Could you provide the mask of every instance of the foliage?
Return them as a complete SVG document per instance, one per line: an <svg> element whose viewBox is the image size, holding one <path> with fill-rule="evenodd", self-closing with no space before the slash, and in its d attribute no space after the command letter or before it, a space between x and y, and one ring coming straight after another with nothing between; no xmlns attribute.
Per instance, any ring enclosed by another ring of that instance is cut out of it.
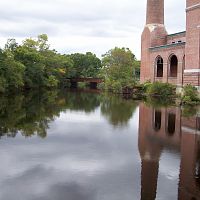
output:
<svg viewBox="0 0 200 200"><path fill-rule="evenodd" d="M151 96L156 96L167 97L175 95L175 86L172 86L174 85L167 83L155 82L150 84L148 83L147 82L145 86L144 86L146 90L146 93Z"/></svg>
<svg viewBox="0 0 200 200"><path fill-rule="evenodd" d="M184 86L183 90L183 94L182 99L183 104L195 104L200 103L200 98L198 96L198 92L196 88L190 84L185 86Z"/></svg>
<svg viewBox="0 0 200 200"><path fill-rule="evenodd" d="M26 89L53 88L61 86L65 87L69 85L69 78L103 78L105 82L100 85L100 88L110 90L117 93L132 90L133 86L135 86L139 78L140 70L140 61L136 60L135 55L127 48L114 48L107 52L103 57L102 61L94 54L90 52L84 54L80 53L75 53L70 55L60 54L53 49L52 51L48 42L48 37L45 33L34 38L27 38L20 44L17 43L15 39L8 39L7 42L2 50L0 48L0 92L4 92L12 90Z"/></svg>
<svg viewBox="0 0 200 200"><path fill-rule="evenodd" d="M5 51L0 51L0 88L0 92L4 92L6 90L10 90L19 89L24 85L23 81L25 66L21 63L15 60L13 54L7 49L3 50Z"/></svg>
<svg viewBox="0 0 200 200"><path fill-rule="evenodd" d="M4 49L0 50L0 92L26 88L52 88L60 86L65 86L67 83L65 79L75 77L96 77L101 67L101 60L95 56L97 55L88 52L85 54L81 54L63 55L58 53L54 50L50 50L50 46L48 43L48 37L45 33L35 38L27 38L19 45L15 39L9 39L5 45Z"/></svg>
<svg viewBox="0 0 200 200"><path fill-rule="evenodd" d="M95 56L97 55L90 53L92 52L88 52L85 54L78 53L72 54L68 57L73 61L74 65L74 69L70 76L74 78L75 77L97 77L98 74L100 69L101 69L101 61L100 59Z"/></svg>
<svg viewBox="0 0 200 200"><path fill-rule="evenodd" d="M142 87L142 91L145 93L147 93L148 88L152 85L151 81L147 81L144 83L139 85Z"/></svg>
<svg viewBox="0 0 200 200"><path fill-rule="evenodd" d="M135 69L138 68L138 62L136 59L134 54L127 48L120 48L114 47L116 48L109 50L104 56L103 54L102 64L103 68L100 73L100 76L105 79L105 84L104 86L106 90L110 90L117 93L117 92L121 93L124 87L129 87L131 88L136 84Z"/></svg>

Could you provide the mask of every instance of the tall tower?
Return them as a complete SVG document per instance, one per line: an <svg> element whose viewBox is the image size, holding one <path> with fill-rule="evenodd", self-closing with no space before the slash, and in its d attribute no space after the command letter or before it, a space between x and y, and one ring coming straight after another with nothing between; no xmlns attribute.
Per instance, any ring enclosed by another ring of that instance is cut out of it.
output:
<svg viewBox="0 0 200 200"><path fill-rule="evenodd" d="M186 7L186 48L185 53L186 51L185 60L184 80L184 84L192 83L194 85L199 87L200 90L200 0L187 0Z"/></svg>
<svg viewBox="0 0 200 200"><path fill-rule="evenodd" d="M147 7L146 20L146 24L164 24L164 0L148 0L147 3Z"/></svg>
<svg viewBox="0 0 200 200"><path fill-rule="evenodd" d="M158 46L166 44L166 39L167 33L164 24L164 0L147 0L146 22L146 24L143 32L142 35L141 42L142 40L141 49L141 76L140 78L141 82L145 82L145 81L149 80L153 81L153 74L154 66L151 66L151 61L149 48L151 47Z"/></svg>

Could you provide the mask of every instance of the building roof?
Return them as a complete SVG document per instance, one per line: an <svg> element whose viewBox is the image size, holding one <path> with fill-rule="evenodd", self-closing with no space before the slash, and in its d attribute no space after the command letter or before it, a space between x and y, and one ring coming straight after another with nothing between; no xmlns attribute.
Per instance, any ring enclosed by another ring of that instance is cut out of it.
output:
<svg viewBox="0 0 200 200"><path fill-rule="evenodd" d="M148 48L151 50L163 49L172 47L177 46L183 46L187 43L185 42L179 42L175 43L169 44L158 46Z"/></svg>
<svg viewBox="0 0 200 200"><path fill-rule="evenodd" d="M183 32L179 32L167 35L167 37L169 37L181 35L185 35L186 33L186 31L181 31Z"/></svg>

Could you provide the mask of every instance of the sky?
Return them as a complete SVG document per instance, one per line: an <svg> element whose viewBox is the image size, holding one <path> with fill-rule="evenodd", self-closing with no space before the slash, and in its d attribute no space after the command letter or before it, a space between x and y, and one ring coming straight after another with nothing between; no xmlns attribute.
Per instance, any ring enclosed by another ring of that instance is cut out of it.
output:
<svg viewBox="0 0 200 200"><path fill-rule="evenodd" d="M116 47L127 47L131 49L138 59L140 59L140 53L141 33L144 27L146 10L146 0L62 0L0 0L0 47L3 48L5 43L8 38L16 38L18 43L29 37L35 37L40 34L44 33L48 35L51 48L56 50L61 53L69 53L80 52L84 53L90 51L94 53L99 57L110 49ZM168 33L172 33L185 30L185 0L165 0L165 22Z"/></svg>

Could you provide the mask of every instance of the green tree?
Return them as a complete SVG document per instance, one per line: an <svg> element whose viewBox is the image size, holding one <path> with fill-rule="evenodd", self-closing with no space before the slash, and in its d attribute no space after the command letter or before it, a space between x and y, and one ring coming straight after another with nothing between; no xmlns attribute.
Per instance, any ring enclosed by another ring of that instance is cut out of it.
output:
<svg viewBox="0 0 200 200"><path fill-rule="evenodd" d="M29 39L24 40L21 46L18 47L15 52L15 58L17 61L22 63L25 67L25 74L24 79L25 87L30 88L36 88L41 87L45 85L45 80L44 71L45 67L44 62L44 58L38 50L38 42L35 40L31 38L27 38Z"/></svg>
<svg viewBox="0 0 200 200"><path fill-rule="evenodd" d="M48 37L46 34L42 34L34 38L27 38L19 46L15 39L9 39L5 45L4 49L0 50L0 92L4 92L7 90L25 88L43 88L41 87L53 88L67 84L66 78L79 77L96 77L101 67L101 63L100 59L96 57L96 55L89 52L85 54L81 54L63 55L58 53L54 50L51 50L48 41Z"/></svg>
<svg viewBox="0 0 200 200"><path fill-rule="evenodd" d="M74 70L72 76L73 77L97 77L98 74L100 69L101 69L101 61L100 59L96 57L96 55L90 52L85 53L87 54L74 53L76 54L71 54L70 57L72 60L74 64L73 69L74 67Z"/></svg>
<svg viewBox="0 0 200 200"><path fill-rule="evenodd" d="M126 87L131 87L136 84L135 70L138 65L138 63L136 59L134 54L127 48L119 48L115 47L115 48L110 50L104 55L103 56L102 62L103 68L100 74L105 80L105 87L106 89L111 90L115 92L122 92L123 88Z"/></svg>
<svg viewBox="0 0 200 200"><path fill-rule="evenodd" d="M0 54L0 81L1 85L0 88L0 92L3 92L7 90L11 90L20 89L24 84L23 80L25 67L23 64L15 60L11 49L8 47L9 48L5 48L3 52L1 49Z"/></svg>

